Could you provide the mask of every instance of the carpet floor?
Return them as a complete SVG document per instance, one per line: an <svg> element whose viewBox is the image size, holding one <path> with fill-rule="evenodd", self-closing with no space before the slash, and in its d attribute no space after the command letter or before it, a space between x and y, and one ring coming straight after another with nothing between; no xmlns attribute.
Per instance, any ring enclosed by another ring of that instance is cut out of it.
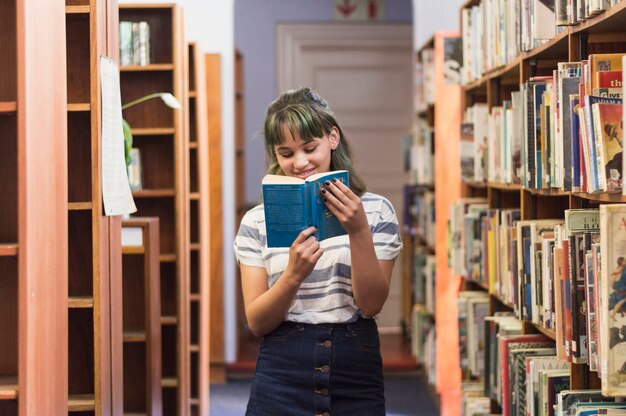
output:
<svg viewBox="0 0 626 416"><path fill-rule="evenodd" d="M395 375L385 376L385 391L387 416L434 416L438 415L437 407L423 379L419 376ZM224 384L217 384L211 385L210 402L210 416L244 416L251 385L251 380L232 380Z"/></svg>

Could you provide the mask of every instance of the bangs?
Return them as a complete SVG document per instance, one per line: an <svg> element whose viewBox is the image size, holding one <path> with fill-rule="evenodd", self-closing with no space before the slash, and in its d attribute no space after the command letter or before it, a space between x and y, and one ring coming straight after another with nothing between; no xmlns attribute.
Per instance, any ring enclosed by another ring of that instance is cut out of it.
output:
<svg viewBox="0 0 626 416"><path fill-rule="evenodd" d="M284 133L283 126L287 127L292 138L300 137L304 142L308 142L316 138L320 138L330 132L330 127L326 127L327 123L315 112L305 105L296 104L291 105L272 115L267 119L265 127L266 143L270 149L277 145L283 144L287 138Z"/></svg>

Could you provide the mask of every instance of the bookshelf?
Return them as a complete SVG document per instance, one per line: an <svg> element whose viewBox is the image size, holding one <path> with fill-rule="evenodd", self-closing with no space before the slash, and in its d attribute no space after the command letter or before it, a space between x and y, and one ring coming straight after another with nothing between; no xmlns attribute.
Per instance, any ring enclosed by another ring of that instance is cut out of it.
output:
<svg viewBox="0 0 626 416"><path fill-rule="evenodd" d="M405 171L408 167L408 182L404 187L403 238L404 261L403 302L403 317L411 335L411 351L421 368L425 384L442 414L446 414L445 402L440 399L439 383L443 379L438 368L440 356L437 334L446 318L440 319L438 302L442 299L436 296L442 283L440 279L440 266L438 258L441 249L438 245L440 229L438 199L443 194L442 189L450 189L436 181L437 163L448 163L437 159L437 135L443 133L438 130L441 123L447 123L437 105L437 95L441 90L452 98L443 108L454 109L454 96L436 76L443 69L442 40L449 34L435 33L415 52L415 113L413 130L410 136L405 139L404 154Z"/></svg>
<svg viewBox="0 0 626 416"><path fill-rule="evenodd" d="M64 29L65 10L63 2L42 3L22 0L11 0L0 3L0 52L6 61L0 76L0 176L0 299L0 414L9 416L52 413L67 414L67 281L67 243L68 239L67 206L66 88L65 63L59 56L65 56ZM45 350L36 347L46 345ZM51 70L40 71L44 67Z"/></svg>
<svg viewBox="0 0 626 416"><path fill-rule="evenodd" d="M161 369L162 359L161 355L160 288L159 237L159 218L146 218L137 217L123 221L122 226L123 332L124 398L124 414L162 415Z"/></svg>
<svg viewBox="0 0 626 416"><path fill-rule="evenodd" d="M235 94L234 98L235 106L234 120L235 148L234 160L235 188L235 229L238 229L242 219L249 207L246 201L246 161L245 116L245 60L241 51L236 48L234 58L234 82ZM237 267L235 272L237 308L236 309L236 325L237 341L238 345L245 341L242 334L250 334L245 314L241 284L241 277L239 268Z"/></svg>
<svg viewBox="0 0 626 416"><path fill-rule="evenodd" d="M66 3L65 16L67 74L67 147L68 195L66 204L68 223L68 341L68 412L90 412L95 415L122 413L122 397L121 324L114 311L121 300L121 290L119 279L121 272L120 218L104 216L102 201L101 131L100 74L99 60L101 55L115 57L114 40L117 32L117 22L110 15L111 2L99 0Z"/></svg>
<svg viewBox="0 0 626 416"><path fill-rule="evenodd" d="M122 104L155 92L170 92L183 104L183 110L174 110L155 98L124 110L123 116L132 128L134 138L133 146L139 149L142 163L143 190L133 193L138 210L137 216L159 218L161 300L162 375L161 379L163 414L188 414L189 398L189 371L188 348L189 343L187 286L189 273L187 238L189 215L188 196L188 141L186 121L188 82L187 58L188 50L184 39L182 10L174 4L121 4L119 8L119 21L147 22L150 29L150 63L146 67L122 66L120 72Z"/></svg>
<svg viewBox="0 0 626 416"><path fill-rule="evenodd" d="M222 182L222 140L221 81L221 56L217 54L205 54L206 88L207 96L208 146L209 187L209 205L208 209L210 227L209 231L210 263L209 270L210 290L210 374L211 382L226 382L226 369L224 345L224 323L223 316L224 304L223 241Z"/></svg>
<svg viewBox="0 0 626 416"><path fill-rule="evenodd" d="M209 247L209 191L208 138L205 67L204 57L200 47L196 42L188 43L189 73L188 114L189 138L188 146L189 160L188 202L189 208L189 260L190 268L188 288L189 312L189 331L190 393L189 398L190 414L208 414L209 388Z"/></svg>
<svg viewBox="0 0 626 416"><path fill-rule="evenodd" d="M604 11L579 23L564 27L550 39L503 62L492 64L490 69L476 77L467 80L462 87L462 111L478 103L485 103L489 109L500 106L512 97L512 92L519 91L520 86L536 76L552 76L559 62L577 62L591 54L600 53L626 52L626 42L624 38L624 29L626 22L626 2L619 2ZM625 203L621 192L607 192L589 193L566 191L561 186L537 190L534 185L527 186L497 181L474 182L464 181L461 186L463 197L482 197L486 199L489 209L499 209L516 208L520 210L520 221L533 220L564 219L566 209L597 208L602 204ZM501 296L493 285L486 282L474 282L463 276L463 290L481 290L489 293L489 308L492 315L496 312L517 310L517 306ZM591 371L589 364L572 363L570 373L571 389L580 390L601 388L597 371ZM546 328L541 324L523 321L522 334L543 334L548 338L556 341L563 335L560 329ZM461 7L462 15L481 1L469 1ZM491 414L499 414L502 410L492 399Z"/></svg>

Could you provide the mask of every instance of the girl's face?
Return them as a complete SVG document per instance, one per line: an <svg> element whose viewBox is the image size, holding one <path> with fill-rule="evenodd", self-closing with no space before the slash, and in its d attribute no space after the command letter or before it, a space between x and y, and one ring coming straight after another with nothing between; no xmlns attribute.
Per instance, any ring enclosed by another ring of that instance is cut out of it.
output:
<svg viewBox="0 0 626 416"><path fill-rule="evenodd" d="M303 179L313 174L326 172L330 171L331 159L331 150L336 149L339 143L339 132L337 128L333 127L330 133L320 138L315 138L309 142L305 142L297 135L293 138L287 126L283 126L283 133L285 138L285 142L274 147L278 164L286 176L296 177Z"/></svg>

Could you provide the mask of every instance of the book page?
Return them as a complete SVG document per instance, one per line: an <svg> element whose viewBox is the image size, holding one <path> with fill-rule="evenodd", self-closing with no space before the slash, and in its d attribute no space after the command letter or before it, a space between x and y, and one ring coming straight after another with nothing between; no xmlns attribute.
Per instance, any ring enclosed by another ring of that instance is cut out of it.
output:
<svg viewBox="0 0 626 416"><path fill-rule="evenodd" d="M120 86L119 71L116 62L107 57L101 56L100 63L101 70L100 75L102 102L102 188L105 215L110 216L116 215L129 214L137 211L131 192L125 165Z"/></svg>

